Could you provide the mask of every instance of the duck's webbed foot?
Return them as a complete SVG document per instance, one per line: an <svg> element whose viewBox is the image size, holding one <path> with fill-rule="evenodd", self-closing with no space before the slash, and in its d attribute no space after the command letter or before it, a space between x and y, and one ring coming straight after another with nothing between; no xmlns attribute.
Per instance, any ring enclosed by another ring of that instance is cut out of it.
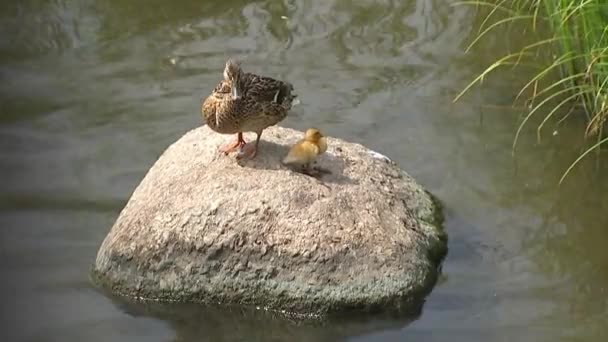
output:
<svg viewBox="0 0 608 342"><path fill-rule="evenodd" d="M311 165L311 163L310 163L303 165L301 169L301 173L302 173L309 176L314 178L318 178L325 174L331 174L331 171L328 170L315 165Z"/></svg>
<svg viewBox="0 0 608 342"><path fill-rule="evenodd" d="M240 152L236 157L238 159L253 159L257 156L257 151L261 136L261 132L258 132L257 135L255 142L246 144L243 146Z"/></svg>
<svg viewBox="0 0 608 342"><path fill-rule="evenodd" d="M311 163L307 163L303 165L302 165L300 169L300 171L301 173L315 178L319 176L319 175L315 168L311 166Z"/></svg>
<svg viewBox="0 0 608 342"><path fill-rule="evenodd" d="M255 143L248 143L243 146L240 152L236 157L238 159L254 159L257 154L257 147Z"/></svg>
<svg viewBox="0 0 608 342"><path fill-rule="evenodd" d="M219 148L219 152L223 153L226 155L233 151L237 149L240 151L246 144L245 140L243 139L243 135L241 132L237 134L237 139L234 141L224 145Z"/></svg>

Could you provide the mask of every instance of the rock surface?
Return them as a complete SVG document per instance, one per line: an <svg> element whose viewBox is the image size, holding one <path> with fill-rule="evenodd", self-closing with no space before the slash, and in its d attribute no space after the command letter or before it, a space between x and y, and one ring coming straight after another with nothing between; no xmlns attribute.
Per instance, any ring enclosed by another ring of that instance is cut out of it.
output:
<svg viewBox="0 0 608 342"><path fill-rule="evenodd" d="M406 309L409 302L422 300L435 284L440 263L446 252L446 236L441 226L441 212L433 197L389 159L362 146L329 137L327 152L319 158L318 165L332 172L317 179L291 170L279 163L289 147L303 136L302 132L276 126L265 130L256 159L237 162L233 155L227 156L217 153L218 146L235 137L217 134L204 126L189 132L165 151L133 193L99 250L93 272L96 280L114 293L131 297L171 301L246 304L307 314L320 314L354 310L369 311Z"/></svg>

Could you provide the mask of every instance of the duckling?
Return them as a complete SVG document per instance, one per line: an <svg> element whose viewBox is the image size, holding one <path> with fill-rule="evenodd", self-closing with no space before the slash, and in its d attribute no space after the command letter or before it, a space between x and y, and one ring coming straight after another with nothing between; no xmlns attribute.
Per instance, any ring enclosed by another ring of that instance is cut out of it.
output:
<svg viewBox="0 0 608 342"><path fill-rule="evenodd" d="M237 134L236 140L221 147L218 151L228 154L236 149L240 150L237 159L245 157L252 159L256 156L259 143L263 130L280 122L286 117L297 95L293 93L293 85L287 82L242 71L240 63L233 59L228 59L223 72L224 80L220 81L209 96L204 100L201 109L204 121L214 131L223 134ZM243 132L255 132L257 136L254 144L247 144L243 138Z"/></svg>
<svg viewBox="0 0 608 342"><path fill-rule="evenodd" d="M283 164L301 167L304 173L313 176L312 171L310 168L310 164L314 162L316 158L327 150L327 144L326 139L318 129L314 128L309 128L305 133L304 139L302 139L293 146L283 160L282 159ZM316 169L314 173L318 173L322 169Z"/></svg>

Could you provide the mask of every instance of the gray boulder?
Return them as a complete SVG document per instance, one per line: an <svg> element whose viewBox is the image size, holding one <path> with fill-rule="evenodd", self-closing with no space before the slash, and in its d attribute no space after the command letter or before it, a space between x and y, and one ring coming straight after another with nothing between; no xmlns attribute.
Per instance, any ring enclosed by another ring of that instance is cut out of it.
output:
<svg viewBox="0 0 608 342"><path fill-rule="evenodd" d="M413 302L420 302L436 283L439 265L447 249L439 206L432 196L389 159L360 145L328 137L328 151L318 159L318 165L331 172L315 178L291 170L279 163L291 145L303 136L302 132L275 126L264 131L257 157L253 160L240 161L217 152L217 147L233 137L218 134L203 126L189 132L165 151L138 186L100 247L93 271L96 281L115 294L131 297L169 301L237 304L251 305L303 314L325 314L350 310L365 311L404 310Z"/></svg>

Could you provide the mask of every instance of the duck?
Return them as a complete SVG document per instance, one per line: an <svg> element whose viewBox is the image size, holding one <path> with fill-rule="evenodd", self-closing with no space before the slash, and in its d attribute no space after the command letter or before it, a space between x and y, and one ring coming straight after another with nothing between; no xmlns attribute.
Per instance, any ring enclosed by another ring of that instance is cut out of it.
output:
<svg viewBox="0 0 608 342"><path fill-rule="evenodd" d="M313 173L310 166L318 156L324 153L327 149L327 144L326 137L316 128L310 128L305 131L304 137L291 147L287 155L283 158L282 163L288 166L294 166L301 167L305 174L312 175Z"/></svg>
<svg viewBox="0 0 608 342"><path fill-rule="evenodd" d="M221 134L237 134L236 139L220 147L218 151L227 155L234 150L240 151L236 158L255 158L263 130L280 122L287 116L297 98L292 83L243 71L241 63L230 57L226 62L223 73L224 79L220 81L202 103L201 110L204 122L214 131ZM244 132L256 132L256 141L252 144L246 142L243 137Z"/></svg>

